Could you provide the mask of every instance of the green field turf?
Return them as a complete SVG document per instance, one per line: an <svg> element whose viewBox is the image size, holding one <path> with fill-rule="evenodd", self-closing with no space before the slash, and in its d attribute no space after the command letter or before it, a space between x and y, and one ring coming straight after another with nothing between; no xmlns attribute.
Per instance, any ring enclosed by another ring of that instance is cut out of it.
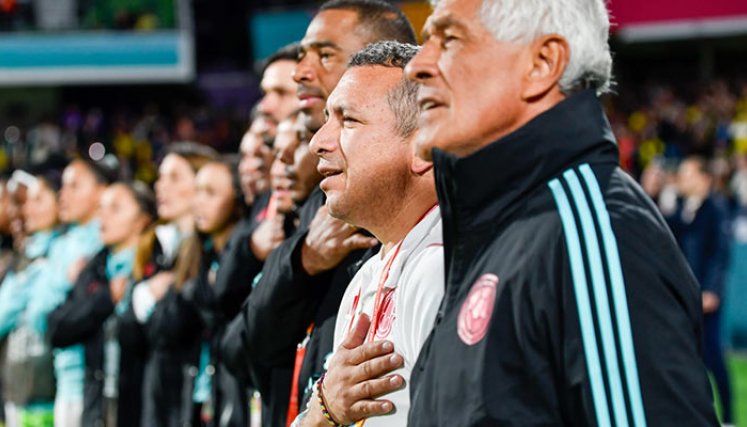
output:
<svg viewBox="0 0 747 427"><path fill-rule="evenodd" d="M747 427L747 353L732 353L729 357L729 364L730 374L732 381L732 390L734 405L734 413L736 425L740 427Z"/></svg>

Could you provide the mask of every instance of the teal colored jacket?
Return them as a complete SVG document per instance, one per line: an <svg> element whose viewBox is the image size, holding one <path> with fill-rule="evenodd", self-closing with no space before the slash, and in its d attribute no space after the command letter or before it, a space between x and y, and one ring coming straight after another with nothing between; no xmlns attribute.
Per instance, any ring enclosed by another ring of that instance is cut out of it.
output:
<svg viewBox="0 0 747 427"><path fill-rule="evenodd" d="M47 329L47 315L55 308L64 302L73 285L68 279L68 271L74 263L80 259L89 259L103 248L100 238L99 225L98 221L92 221L84 225L73 224L50 250L49 261L44 268L43 277L44 286L35 293L34 298L30 299L28 309L28 322L41 333L45 333ZM83 397L85 366L83 345L75 345L66 348L56 349L54 353L54 365L57 384L57 400L68 401L82 401Z"/></svg>
<svg viewBox="0 0 747 427"><path fill-rule="evenodd" d="M60 234L59 230L33 233L27 240L24 251L24 256L30 263L21 271L9 271L6 275L0 288L0 338L4 338L20 324L25 320L25 316L30 297L35 294L44 284L41 280L48 260L47 256L54 244L59 240Z"/></svg>

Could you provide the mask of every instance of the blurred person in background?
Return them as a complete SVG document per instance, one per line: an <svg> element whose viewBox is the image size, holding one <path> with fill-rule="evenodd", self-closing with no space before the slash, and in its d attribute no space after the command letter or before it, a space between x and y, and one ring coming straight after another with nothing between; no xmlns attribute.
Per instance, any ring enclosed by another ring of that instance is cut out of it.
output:
<svg viewBox="0 0 747 427"><path fill-rule="evenodd" d="M215 287L223 292L230 290L231 295L224 299L231 304L224 312L229 320L235 316L252 289L252 283L261 270L265 260L271 251L280 244L285 237L285 232L276 226L278 219L276 209L277 203L272 202L270 169L274 158L274 141L277 137L278 125L289 118L296 117L296 85L292 78L292 72L296 64L298 46L294 44L280 49L265 62L262 74L261 88L264 94L257 106L251 126L242 139L240 146L240 160L238 168L246 215L240 221L226 246L217 275ZM245 365L233 358L240 352L235 349L225 352L227 366L245 381L249 381Z"/></svg>
<svg viewBox="0 0 747 427"><path fill-rule="evenodd" d="M263 64L262 75L260 85L263 95L255 108L250 127L244 135L240 144L241 160L239 166L241 176L242 190L247 206L253 206L256 199L269 190L269 171L273 156L273 144L279 123L290 116L297 108L296 84L291 77L297 61L298 44L295 43L282 48L269 57Z"/></svg>
<svg viewBox="0 0 747 427"><path fill-rule="evenodd" d="M274 149L275 155L270 171L272 191L271 203L268 207L268 214L276 229L284 229L284 234L276 244L280 244L298 225L298 213L320 181L321 177L316 170L317 159L309 149L309 135L301 122L301 116L295 112L280 123ZM268 251L265 256L269 255Z"/></svg>
<svg viewBox="0 0 747 427"><path fill-rule="evenodd" d="M271 135L259 129L266 119L260 117L256 117L247 131L242 138L239 149L240 158L239 169L241 176L242 191L245 203L249 207L253 207L257 201L266 205L267 200L260 200L264 197L269 199L270 179L270 169L273 158L273 147L275 136L275 130Z"/></svg>
<svg viewBox="0 0 747 427"><path fill-rule="evenodd" d="M159 331L167 338L183 345L183 351L192 354L197 363L189 368L195 375L184 386L185 407L192 406L191 425L210 425L245 426L248 422L248 402L245 383L227 372L223 363L219 345L226 323L231 317L230 310L238 311L238 306L235 302L232 288L217 288L216 280L221 264L221 257L235 227L244 214L244 207L236 161L210 161L200 169L195 178L195 191L193 206L196 233L190 239L189 252L183 253L187 262L179 264L175 271L176 278L185 277L181 291L170 303L168 322L163 321ZM246 288L244 283L232 283L228 286Z"/></svg>
<svg viewBox="0 0 747 427"><path fill-rule="evenodd" d="M50 252L43 279L46 283L30 302L27 309L34 320L33 327L40 333L47 333L47 315L58 306L63 303L83 268L94 254L101 250L100 225L96 215L101 196L109 184L116 180L116 165L110 162L110 157L99 162L79 160L72 161L64 170L59 198L59 217L61 222L67 225L67 230ZM85 372L84 350L81 345L74 345L69 347L54 349L54 361L56 384L56 394L54 412L55 425L62 427L76 427L80 425L83 408Z"/></svg>
<svg viewBox="0 0 747 427"><path fill-rule="evenodd" d="M275 126L281 121L289 116L297 107L297 95L296 86L292 76L297 60L299 44L293 43L278 50L265 60L261 74L260 88L263 94L257 106L259 117L272 122Z"/></svg>
<svg viewBox="0 0 747 427"><path fill-rule="evenodd" d="M264 218L254 230L248 243L255 259L264 261L274 249L296 230L300 219L297 213L309 200L321 177L316 169L316 159L309 150L307 133L298 113L296 112L281 121L278 127L274 147L275 156L271 166L272 173L271 180L272 186L270 202L265 211ZM263 394L263 419L266 425L284 414L285 404L289 392L286 383L289 372L285 377L269 369L260 371L254 376L255 385ZM248 377L247 352L254 351L247 346L243 328L242 317L239 316L229 327L223 342L223 347L227 362L236 375ZM256 278L252 277L254 286L263 278L261 271L257 271ZM223 268L218 272L220 280ZM278 399L284 403L278 404Z"/></svg>
<svg viewBox="0 0 747 427"><path fill-rule="evenodd" d="M85 389L81 426L139 426L141 389L125 387L131 382L131 376L141 377L143 372L127 370L131 366L142 366L142 363L132 363L132 357L138 357L138 353L123 351L119 344L120 317L124 315L131 299L134 261L136 249L140 238L156 219L155 199L150 189L140 182L128 183L111 184L101 197L97 215L100 225L101 241L105 247L93 257L79 274L72 290L63 304L50 313L48 320L48 333L52 345L56 347L66 347L76 344L83 344L85 349Z"/></svg>
<svg viewBox="0 0 747 427"><path fill-rule="evenodd" d="M324 196L316 186L298 212L298 228L268 258L256 286L246 303L231 335L242 342L244 356L262 396L269 396L270 402L264 401L263 424L280 427L292 421L310 394L314 383L321 375L332 348L337 311L343 294L356 269L374 253L366 251L376 245L377 241L362 231L332 217L322 208ZM350 57L370 43L381 40L395 40L415 44L415 33L406 17L397 7L380 0L332 0L323 4L311 22L300 45L297 65L294 71L303 123L310 136L324 124L325 101L347 68ZM286 399L277 398L285 393Z"/></svg>
<svg viewBox="0 0 747 427"><path fill-rule="evenodd" d="M184 277L191 261L186 254L191 250L195 229L193 208L195 192L195 177L200 168L217 158L217 153L209 147L200 144L184 142L171 145L159 168L159 175L155 188L159 223L152 233L146 234L137 251L136 258L145 270L139 273L146 279L135 285L133 292L132 309L134 316L143 327L148 346L148 352L143 381L142 412L142 425L162 427L182 426L192 418L191 396L188 407L184 406L184 394L191 393L190 385L195 373L190 368L197 364L196 357L183 351L183 343L161 333L163 327L181 327L175 319L171 309L178 298L183 284L190 277ZM177 277L174 272L178 264L181 274ZM152 265L148 260L156 260Z"/></svg>
<svg viewBox="0 0 747 427"><path fill-rule="evenodd" d="M8 206L9 226L14 250L19 253L23 250L26 234L24 227L24 221L22 213L22 208L26 201L28 188L32 185L33 181L25 171L21 170L16 170L11 177L6 188L10 197Z"/></svg>
<svg viewBox="0 0 747 427"><path fill-rule="evenodd" d="M11 231L11 215L13 207L11 207L12 199L11 194L8 190L8 178L4 178L0 180L0 278L4 277L13 257L13 241Z"/></svg>
<svg viewBox="0 0 747 427"><path fill-rule="evenodd" d="M59 226L57 194L60 184L59 179L53 174L36 174L28 192L28 197L21 210L28 236L22 251L0 286L0 337L7 338L7 356L3 368L6 423L9 427L32 426L49 427L53 425L53 414L55 395L55 383L52 359L52 349L43 335L29 325L39 321L30 318L27 308L30 300L40 292L40 288L47 286L43 274L52 246L58 241L62 231Z"/></svg>
<svg viewBox="0 0 747 427"><path fill-rule="evenodd" d="M701 287L704 336L704 358L706 366L711 372L715 380L721 404L721 416L724 423L731 424L733 419L730 381L723 354L723 343L721 338L722 324L721 309L724 304L724 287L728 269L731 232L728 207L725 200L713 190L713 179L708 161L703 157L691 156L684 159L679 167L677 175L677 185L680 195L673 213L666 218L691 268Z"/></svg>

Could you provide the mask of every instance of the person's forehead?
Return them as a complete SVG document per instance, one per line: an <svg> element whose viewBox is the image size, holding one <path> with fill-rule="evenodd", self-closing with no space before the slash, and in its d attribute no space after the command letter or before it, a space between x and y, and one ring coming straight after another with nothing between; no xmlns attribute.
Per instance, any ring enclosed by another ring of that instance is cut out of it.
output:
<svg viewBox="0 0 747 427"><path fill-rule="evenodd" d="M296 124L296 119L289 118L280 122L278 126L277 135L274 142L274 148L279 151L281 151L294 144L298 141L298 132Z"/></svg>
<svg viewBox="0 0 747 427"><path fill-rule="evenodd" d="M479 22L479 11L482 0L443 0L438 3L433 12L428 18L424 27L424 32L430 32L450 27L462 27L466 29Z"/></svg>
<svg viewBox="0 0 747 427"><path fill-rule="evenodd" d="M252 154L256 146L263 142L261 136L254 132L248 131L243 135L240 145L240 151L245 154Z"/></svg>
<svg viewBox="0 0 747 427"><path fill-rule="evenodd" d="M159 168L160 170L165 171L167 170L172 171L181 168L188 169L186 168L191 168L187 159L175 153L168 153L164 158Z"/></svg>
<svg viewBox="0 0 747 427"><path fill-rule="evenodd" d="M373 65L351 67L346 71L335 89L330 96L328 100L329 107L335 109L359 110L374 105L392 89L403 77L403 70L399 68Z"/></svg>
<svg viewBox="0 0 747 427"><path fill-rule="evenodd" d="M198 173L196 178L198 182L202 183L211 182L219 182L223 181L230 180L230 172L226 166L220 163L212 162L207 164L200 169Z"/></svg>
<svg viewBox="0 0 747 427"><path fill-rule="evenodd" d="M269 83L275 84L288 82L292 84L293 83L292 76L292 72L296 65L296 61L282 59L284 60L278 60L269 65L263 74L261 84L266 85Z"/></svg>
<svg viewBox="0 0 747 427"><path fill-rule="evenodd" d="M69 180L80 179L84 177L89 176L93 179L93 173L89 170L88 166L83 163L79 161L75 161L66 167L63 173L63 180Z"/></svg>
<svg viewBox="0 0 747 427"><path fill-rule="evenodd" d="M107 188L102 195L101 200L102 202L113 203L118 200L122 200L128 197L129 193L126 188L122 185L118 184L114 184L107 187Z"/></svg>
<svg viewBox="0 0 747 427"><path fill-rule="evenodd" d="M356 12L351 10L337 9L332 9L320 12L314 17L308 27L305 35L301 42L301 49L307 49L329 44L342 47L352 41L356 41L360 37L358 29L359 20Z"/></svg>

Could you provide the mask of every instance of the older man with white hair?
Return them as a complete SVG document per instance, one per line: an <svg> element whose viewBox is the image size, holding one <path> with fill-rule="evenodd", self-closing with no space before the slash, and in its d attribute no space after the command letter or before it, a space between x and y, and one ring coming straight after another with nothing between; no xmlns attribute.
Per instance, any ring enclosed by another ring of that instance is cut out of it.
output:
<svg viewBox="0 0 747 427"><path fill-rule="evenodd" d="M443 221L446 262L446 292L433 330L412 373L409 426L701 426L717 424L701 353L701 317L698 285L661 216L638 185L619 169L617 146L597 96L609 88L612 63L608 45L609 17L603 0L441 0L426 24L423 50L408 64L408 76L419 83L420 129L416 142L420 156L433 160Z"/></svg>

